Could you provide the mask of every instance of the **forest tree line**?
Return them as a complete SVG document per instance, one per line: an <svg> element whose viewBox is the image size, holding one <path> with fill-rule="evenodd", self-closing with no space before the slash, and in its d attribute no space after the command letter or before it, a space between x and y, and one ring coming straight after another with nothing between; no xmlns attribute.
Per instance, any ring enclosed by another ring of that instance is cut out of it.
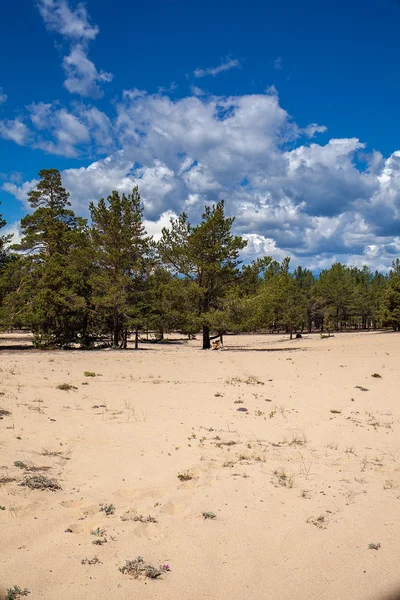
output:
<svg viewBox="0 0 400 600"><path fill-rule="evenodd" d="M75 343L90 349L99 339L115 347L126 348L129 338L133 333L136 347L143 332L154 331L157 339L162 339L164 333L174 331L189 335L203 331L203 348L209 348L211 335L229 332L285 331L291 336L298 331L363 329L388 327L400 330L400 261L396 258L388 274L336 263L316 276L310 270L300 267L291 272L289 257L280 263L268 256L260 257L249 264L243 264L239 256L247 241L233 234L234 217L226 217L223 200L205 209L198 225L191 224L185 213L172 220L156 243L145 231L142 205L138 189L134 188L130 195L113 191L109 197L90 204L90 222L71 211L68 192L64 189L59 170L41 170L38 186L27 195L32 211L21 219L21 241L15 244L1 232L6 223L0 218L0 330L28 328L33 332L34 346L66 347Z"/></svg>

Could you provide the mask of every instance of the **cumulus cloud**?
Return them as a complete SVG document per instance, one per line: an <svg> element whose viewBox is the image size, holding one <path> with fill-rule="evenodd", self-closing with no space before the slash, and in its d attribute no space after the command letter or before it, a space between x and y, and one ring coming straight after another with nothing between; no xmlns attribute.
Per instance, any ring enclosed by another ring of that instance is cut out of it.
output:
<svg viewBox="0 0 400 600"><path fill-rule="evenodd" d="M18 118L12 120L8 119L0 120L0 137L14 142L19 145L26 145L31 137L31 133L28 127L24 123L22 119Z"/></svg>
<svg viewBox="0 0 400 600"><path fill-rule="evenodd" d="M240 67L240 61L235 59L227 59L216 67L202 68L197 68L193 73L196 78L201 78L206 76L210 76L214 77L220 73L236 68Z"/></svg>
<svg viewBox="0 0 400 600"><path fill-rule="evenodd" d="M43 150L48 153L73 158L81 155L104 154L110 151L113 146L113 126L110 120L105 114L94 107L79 105L72 112L55 104L39 102L33 103L27 107L27 115L13 120L0 120L0 137L13 141L19 145L28 145L34 148ZM31 121L28 127L26 121Z"/></svg>
<svg viewBox="0 0 400 600"><path fill-rule="evenodd" d="M97 98L103 95L100 84L110 82L113 78L112 74L98 69L88 57L88 43L96 38L100 30L96 25L92 25L84 3L79 3L73 11L66 0L39 0L38 9L48 29L57 33L70 42L70 51L63 59L62 65L66 75L64 86L71 93L86 97L90 96Z"/></svg>
<svg viewBox="0 0 400 600"><path fill-rule="evenodd" d="M114 189L129 193L134 185L138 185L144 202L146 225L151 233L158 234L170 217L185 210L194 222L198 221L205 204L225 198L228 213L236 217L235 230L249 241L244 255L246 260L268 253L278 260L289 254L295 263L315 269L322 268L337 260L356 265L365 263L374 268L388 267L400 248L400 150L385 158L378 152L368 154L364 144L356 138L330 139L323 143L310 142L310 138L325 132L325 127L314 123L304 126L297 125L280 103L277 92L224 97L208 95L193 95L173 100L162 93L148 94L142 90L125 90L114 106L116 116L112 118L95 108L79 105L68 111L60 106L41 103L30 106L30 127L36 131L35 143L48 150L72 156L89 148L91 152L107 151L108 155L84 167L63 170L63 182L70 192L73 209L88 217L88 203L106 196ZM2 188L22 199L33 182L22 185L9 181Z"/></svg>
<svg viewBox="0 0 400 600"><path fill-rule="evenodd" d="M65 88L71 93L75 93L85 97L89 96L96 98L101 97L103 94L99 84L112 81L113 77L112 74L102 71L98 71L93 62L88 59L85 49L79 44L72 48L70 54L64 57L63 61L63 65L66 75L66 79L64 83Z"/></svg>
<svg viewBox="0 0 400 600"><path fill-rule="evenodd" d="M79 3L74 11L70 8L66 0L39 0L38 4L38 8L47 28L69 38L83 40L81 39L91 40L95 39L99 31L98 26L90 24L90 19L85 6L83 3Z"/></svg>
<svg viewBox="0 0 400 600"><path fill-rule="evenodd" d="M283 66L283 61L282 57L278 57L274 62L274 69L279 70L281 70Z"/></svg>

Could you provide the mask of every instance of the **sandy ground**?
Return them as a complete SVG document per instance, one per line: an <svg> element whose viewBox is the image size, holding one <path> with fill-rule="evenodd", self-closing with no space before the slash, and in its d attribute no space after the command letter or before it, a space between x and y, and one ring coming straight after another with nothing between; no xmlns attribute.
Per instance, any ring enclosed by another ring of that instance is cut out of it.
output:
<svg viewBox="0 0 400 600"><path fill-rule="evenodd" d="M227 336L225 351L200 351L200 340L170 345L144 345L140 351L0 351L0 408L11 412L0 420L0 560L0 599L13 584L31 590L31 600L111 599L194 600L374 600L380 600L400 582L399 556L400 524L400 334L340 334L328 340L313 336L291 341L280 336ZM168 564L170 569L159 579L133 578L118 569L139 556L156 566ZM57 479L62 490L32 490L18 484L33 474ZM115 512L107 516L99 504L114 504ZM56 389L63 382L77 387L69 391ZM215 518L204 519L203 512L214 512ZM99 537L90 533L98 528L105 530ZM9 336L1 336L0 343L10 344ZM97 373L96 377L84 377L85 370ZM99 563L81 564L97 556ZM188 481L181 481L177 475L188 475ZM380 548L368 549L371 542Z"/></svg>

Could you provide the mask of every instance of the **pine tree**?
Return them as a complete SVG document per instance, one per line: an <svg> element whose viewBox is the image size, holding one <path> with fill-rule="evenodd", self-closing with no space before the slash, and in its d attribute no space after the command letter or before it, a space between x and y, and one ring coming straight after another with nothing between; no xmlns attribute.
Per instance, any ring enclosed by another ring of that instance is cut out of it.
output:
<svg viewBox="0 0 400 600"><path fill-rule="evenodd" d="M86 285L82 270L85 255L79 254L79 249L85 246L87 238L85 219L78 217L69 208L69 194L62 186L61 175L56 169L41 170L39 174L41 180L36 189L28 193L28 199L34 211L21 220L22 240L12 248L19 252L19 258L12 266L14 279L17 283L17 288L10 292L5 301L10 307L9 314L12 322L16 320L21 321L32 328L35 344L63 346L82 339L87 339L87 299L83 293Z"/></svg>
<svg viewBox="0 0 400 600"><path fill-rule="evenodd" d="M292 340L293 332L304 323L306 316L306 300L299 284L298 278L292 276L289 272L290 258L285 258L280 266L274 261L267 270L265 280L261 287L258 299L258 327L264 327L273 326L278 329L282 325L290 335Z"/></svg>
<svg viewBox="0 0 400 600"><path fill-rule="evenodd" d="M176 219L172 219L170 229L164 228L158 247L162 261L177 275L182 276L196 284L198 291L198 298L196 314L201 320L203 333L203 349L210 349L210 321L208 317L208 312L218 309L222 298L240 277L239 261L239 253L248 243L240 237L232 235L232 229L234 218L225 216L224 200L211 207L206 207L199 225L193 226L189 223L187 215L183 213Z"/></svg>
<svg viewBox="0 0 400 600"><path fill-rule="evenodd" d="M400 260L398 258L392 262L392 268L389 274L389 279L385 290L383 294L382 312L384 322L391 325L395 331L400 331Z"/></svg>
<svg viewBox="0 0 400 600"><path fill-rule="evenodd" d="M339 263L334 263L330 269L326 269L321 272L315 289L319 302L323 308L325 326L329 328L332 327L338 330L347 319L349 315L349 310L353 300L354 287L352 285L349 268Z"/></svg>
<svg viewBox="0 0 400 600"><path fill-rule="evenodd" d="M49 169L39 171L40 181L35 190L28 192L28 201L34 212L25 216L21 221L21 228L23 235L22 242L14 247L18 250L48 256L65 252L68 248L71 241L70 234L84 224L84 220L75 216L74 211L67 209L70 205L69 194L62 185L61 174L57 169Z"/></svg>
<svg viewBox="0 0 400 600"><path fill-rule="evenodd" d="M12 235L0 235L0 269L4 266L7 257L6 254L6 250L7 244L11 241ZM0 230L5 227L6 223L7 222L3 219L1 213L0 216Z"/></svg>
<svg viewBox="0 0 400 600"><path fill-rule="evenodd" d="M90 203L92 226L90 233L94 255L94 270L91 277L91 283L93 287L93 303L112 335L113 346L117 348L120 342L126 347L128 331L133 329L136 334L136 348L138 340L138 332L146 319L146 313L150 310L148 285L150 272L154 264L154 258L152 250L152 239L146 233L143 223L143 209L138 189L136 186L130 194L121 196L116 190L106 200L102 199L96 204Z"/></svg>

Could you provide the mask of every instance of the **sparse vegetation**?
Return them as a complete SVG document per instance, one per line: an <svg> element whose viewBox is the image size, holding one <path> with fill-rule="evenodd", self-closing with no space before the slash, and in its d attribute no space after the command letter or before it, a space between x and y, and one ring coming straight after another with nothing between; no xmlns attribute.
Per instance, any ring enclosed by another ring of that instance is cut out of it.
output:
<svg viewBox="0 0 400 600"><path fill-rule="evenodd" d="M293 435L291 441L289 442L289 446L302 446L306 445L307 441L307 439L305 435L303 433L300 437L300 435Z"/></svg>
<svg viewBox="0 0 400 600"><path fill-rule="evenodd" d="M207 512L203 512L202 515L204 519L210 519L212 520L216 518L216 514L214 512L210 512L206 511Z"/></svg>
<svg viewBox="0 0 400 600"><path fill-rule="evenodd" d="M235 377L228 378L226 381L227 384L232 385L239 385L243 383L243 384L250 385L264 385L264 382L259 379L255 376L248 376L247 378Z"/></svg>
<svg viewBox="0 0 400 600"><path fill-rule="evenodd" d="M106 529L103 529L98 527L94 530L93 530L90 532L91 534L92 535L100 537L105 535L106 531Z"/></svg>
<svg viewBox="0 0 400 600"><path fill-rule="evenodd" d="M371 376L371 377L376 378L382 378L382 377L381 375L377 373L373 373Z"/></svg>
<svg viewBox="0 0 400 600"><path fill-rule="evenodd" d="M115 506L112 504L105 504L101 503L100 506L100 511L104 512L107 516L113 515L115 512Z"/></svg>
<svg viewBox="0 0 400 600"><path fill-rule="evenodd" d="M9 483L16 481L17 480L13 477L5 476L4 477L0 477L0 485L6 484Z"/></svg>
<svg viewBox="0 0 400 600"><path fill-rule="evenodd" d="M28 468L26 464L21 461L16 461L14 462L14 466L15 466L22 469L26 469Z"/></svg>
<svg viewBox="0 0 400 600"><path fill-rule="evenodd" d="M82 559L81 564L84 565L88 565L101 564L101 562L96 555L94 557L90 559L86 558L87 559Z"/></svg>
<svg viewBox="0 0 400 600"><path fill-rule="evenodd" d="M369 389L362 386L357 385L356 387L355 385L355 388L360 390L361 391L365 392L369 391Z"/></svg>
<svg viewBox="0 0 400 600"><path fill-rule="evenodd" d="M146 523L158 523L157 519L156 518L149 515L146 517L145 517L142 515L135 515L132 520L137 522Z"/></svg>
<svg viewBox="0 0 400 600"><path fill-rule="evenodd" d="M27 487L31 489L56 491L61 489L61 487L56 479L46 477L42 475L32 475L30 476L26 476L20 485Z"/></svg>
<svg viewBox="0 0 400 600"><path fill-rule="evenodd" d="M102 545L106 543L107 543L107 538L98 538L94 540L93 539L92 544L97 545Z"/></svg>
<svg viewBox="0 0 400 600"><path fill-rule="evenodd" d="M4 417L5 416L10 416L11 414L11 412L5 409L1 408L0 409L0 418Z"/></svg>
<svg viewBox="0 0 400 600"><path fill-rule="evenodd" d="M96 377L97 374L95 372L89 371L84 371L84 376L87 377Z"/></svg>
<svg viewBox="0 0 400 600"><path fill-rule="evenodd" d="M23 597L27 596L30 592L27 588L23 589L16 585L15 584L12 588L8 588L7 591L6 595L5 600L18 600Z"/></svg>
<svg viewBox="0 0 400 600"><path fill-rule="evenodd" d="M307 519L306 522L309 523L313 524L315 526L320 529L326 529L326 520L324 515L320 515L320 516L316 518L312 516Z"/></svg>
<svg viewBox="0 0 400 600"><path fill-rule="evenodd" d="M342 411L340 410L335 409L331 409L330 412L333 414L341 414Z"/></svg>
<svg viewBox="0 0 400 600"><path fill-rule="evenodd" d="M183 482L189 481L193 479L193 476L188 472L190 471L186 471L179 473L177 476L180 481Z"/></svg>
<svg viewBox="0 0 400 600"><path fill-rule="evenodd" d="M79 389L77 387L72 385L68 383L62 383L57 386L57 389L64 391L67 391Z"/></svg>
<svg viewBox="0 0 400 600"><path fill-rule="evenodd" d="M379 550L381 548L381 544L379 543L371 543L368 545L368 549L375 550Z"/></svg>
<svg viewBox="0 0 400 600"><path fill-rule="evenodd" d="M293 488L294 486L294 476L287 473L285 469L281 468L273 471L274 478L277 484L283 487Z"/></svg>
<svg viewBox="0 0 400 600"><path fill-rule="evenodd" d="M170 570L168 565L164 565L157 567L155 567L149 563L146 563L142 557L138 556L135 560L127 560L124 566L119 568L122 573L129 575L136 579L140 578L142 576L146 578L153 579L157 579L161 577L164 573Z"/></svg>

